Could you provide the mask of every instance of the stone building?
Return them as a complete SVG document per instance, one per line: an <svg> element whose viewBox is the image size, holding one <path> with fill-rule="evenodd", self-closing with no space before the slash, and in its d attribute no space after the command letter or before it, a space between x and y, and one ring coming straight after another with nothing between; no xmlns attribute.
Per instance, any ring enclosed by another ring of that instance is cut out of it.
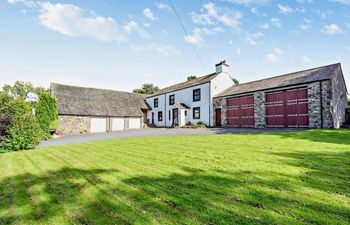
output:
<svg viewBox="0 0 350 225"><path fill-rule="evenodd" d="M63 135L69 135L104 132L132 129L138 129L143 127L148 108L144 100L146 98L142 95L118 91L80 87L51 83L51 94L56 97L58 104L58 128L57 132Z"/></svg>
<svg viewBox="0 0 350 225"><path fill-rule="evenodd" d="M263 128L339 128L345 121L345 109L347 106L347 90L340 63L326 66L325 66L251 82L233 86L226 90L215 96L213 102L214 111L216 120L214 125L220 124L224 127L240 127Z"/></svg>

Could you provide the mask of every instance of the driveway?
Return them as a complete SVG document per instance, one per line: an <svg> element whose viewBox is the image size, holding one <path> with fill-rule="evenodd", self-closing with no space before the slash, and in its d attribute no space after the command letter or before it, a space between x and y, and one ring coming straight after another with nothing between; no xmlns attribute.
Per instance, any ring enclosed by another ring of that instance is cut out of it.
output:
<svg viewBox="0 0 350 225"><path fill-rule="evenodd" d="M228 134L243 134L266 133L272 133L287 132L298 131L295 129L255 129L233 128L220 128L198 129L185 129L163 128L146 128L144 129L130 130L117 132L105 133L94 134L78 135L61 137L56 139L51 140L42 142L38 147L57 146L61 145L78 143L99 141L100 140L118 139L125 138L141 137L156 136L177 136L200 135Z"/></svg>

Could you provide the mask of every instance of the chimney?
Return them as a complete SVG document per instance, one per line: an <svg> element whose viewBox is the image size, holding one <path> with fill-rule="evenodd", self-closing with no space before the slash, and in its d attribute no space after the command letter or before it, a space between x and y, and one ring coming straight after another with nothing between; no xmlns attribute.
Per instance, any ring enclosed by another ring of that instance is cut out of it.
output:
<svg viewBox="0 0 350 225"><path fill-rule="evenodd" d="M217 75L219 73L225 72L223 73L229 73L229 66L226 62L226 60L224 60L222 61L214 66L216 66L216 71Z"/></svg>

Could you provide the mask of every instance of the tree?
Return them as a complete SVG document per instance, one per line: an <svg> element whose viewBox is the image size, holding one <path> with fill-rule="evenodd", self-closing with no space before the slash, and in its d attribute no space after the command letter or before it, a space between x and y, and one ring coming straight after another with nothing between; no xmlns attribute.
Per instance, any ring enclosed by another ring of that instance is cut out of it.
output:
<svg viewBox="0 0 350 225"><path fill-rule="evenodd" d="M58 118L58 108L56 99L50 94L46 92L43 92L40 96L38 102L35 107L35 116L46 138L51 138L50 131L53 127L54 128L53 126Z"/></svg>
<svg viewBox="0 0 350 225"><path fill-rule="evenodd" d="M159 92L159 87L152 84L143 84L143 86L142 87L138 89L134 89L133 92L134 93L149 95L151 95L157 92L158 90Z"/></svg>
<svg viewBox="0 0 350 225"><path fill-rule="evenodd" d="M233 78L232 79L235 85L239 85L240 83L237 79Z"/></svg>
<svg viewBox="0 0 350 225"><path fill-rule="evenodd" d="M48 90L42 87L34 87L30 82L16 81L13 86L9 85L4 85L2 89L7 95L14 99L19 98L23 98L21 99L25 100L31 97L30 94L33 94L37 96L41 96L39 95L44 92L48 92Z"/></svg>
<svg viewBox="0 0 350 225"><path fill-rule="evenodd" d="M197 79L197 77L195 76L188 76L187 79L187 81L189 81Z"/></svg>

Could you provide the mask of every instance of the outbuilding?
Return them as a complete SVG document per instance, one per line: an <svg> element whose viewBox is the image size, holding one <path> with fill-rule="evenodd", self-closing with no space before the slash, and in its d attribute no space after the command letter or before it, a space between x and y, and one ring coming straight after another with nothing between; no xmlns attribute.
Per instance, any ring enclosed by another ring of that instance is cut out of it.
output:
<svg viewBox="0 0 350 225"><path fill-rule="evenodd" d="M340 128L345 122L345 109L347 106L347 89L340 63L326 66L325 66L251 82L233 86L215 96L213 101L213 105L215 116L215 126L228 127L257 128Z"/></svg>
<svg viewBox="0 0 350 225"><path fill-rule="evenodd" d="M51 94L56 97L58 104L58 128L57 132L63 135L69 135L93 133L99 133L132 129L139 129L143 127L148 108L144 100L146 98L142 95L119 91L91 88L81 87L51 83Z"/></svg>

